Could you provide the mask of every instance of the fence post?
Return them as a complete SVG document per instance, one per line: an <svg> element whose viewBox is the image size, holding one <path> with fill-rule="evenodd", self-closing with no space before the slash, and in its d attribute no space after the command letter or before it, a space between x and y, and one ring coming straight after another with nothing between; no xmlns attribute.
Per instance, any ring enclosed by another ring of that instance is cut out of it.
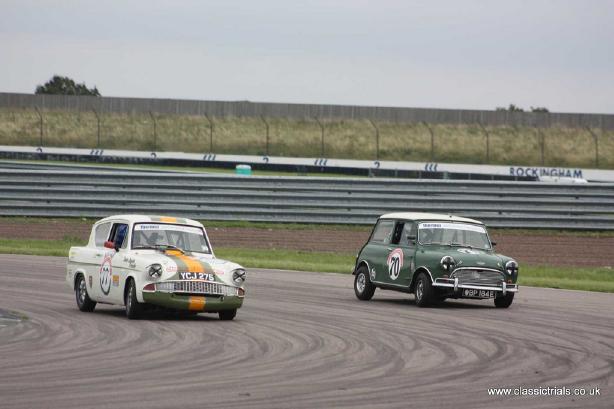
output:
<svg viewBox="0 0 614 409"><path fill-rule="evenodd" d="M37 106L34 106L35 110L39 117L39 129L40 137L39 146L43 147L43 116L41 112Z"/></svg>
<svg viewBox="0 0 614 409"><path fill-rule="evenodd" d="M379 160L380 142L380 137L379 130L375 122L370 119L368 120L375 129L376 145L376 160Z"/></svg>
<svg viewBox="0 0 614 409"><path fill-rule="evenodd" d="M486 142L486 163L490 163L490 156L489 137L489 133L486 128L485 128L481 122L478 122L479 125L485 134Z"/></svg>
<svg viewBox="0 0 614 409"><path fill-rule="evenodd" d="M435 158L434 152L435 148L434 137L434 133L430 126L424 121L422 121L423 125L427 128L430 134L431 138L431 150L430 161L433 162L434 162Z"/></svg>
<svg viewBox="0 0 614 409"><path fill-rule="evenodd" d="M152 118L153 124L153 149L154 153L156 151L157 143L157 123L155 115L151 112L153 111L149 111L150 117Z"/></svg>
<svg viewBox="0 0 614 409"><path fill-rule="evenodd" d="M213 132L214 126L213 121L212 121L207 113L205 113L205 116L209 124L209 135L210 143L209 152L212 153L213 151Z"/></svg>
<svg viewBox="0 0 614 409"><path fill-rule="evenodd" d="M595 167L599 169L599 138L597 134L593 132L591 128L588 125L584 128L590 133L593 138L595 145Z"/></svg>
<svg viewBox="0 0 614 409"><path fill-rule="evenodd" d="M323 158L325 157L324 152L324 126L317 117L314 117L314 118L319 125L321 129L321 157Z"/></svg>
<svg viewBox="0 0 614 409"><path fill-rule="evenodd" d="M262 114L260 117L263 122L264 122L266 129L266 139L265 152L268 157L269 155L269 125L264 116Z"/></svg>
<svg viewBox="0 0 614 409"><path fill-rule="evenodd" d="M545 166L545 135L541 132L539 127L536 126L536 128L538 139L538 143L540 146L541 162L541 166Z"/></svg>
<svg viewBox="0 0 614 409"><path fill-rule="evenodd" d="M99 148L100 148L101 130L100 122L100 118L97 112L93 107L92 110L97 120L97 142L96 147Z"/></svg>

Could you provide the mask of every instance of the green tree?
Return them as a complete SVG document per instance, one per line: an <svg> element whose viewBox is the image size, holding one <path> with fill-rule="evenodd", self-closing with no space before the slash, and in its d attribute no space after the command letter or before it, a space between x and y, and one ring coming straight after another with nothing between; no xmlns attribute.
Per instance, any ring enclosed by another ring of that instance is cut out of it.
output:
<svg viewBox="0 0 614 409"><path fill-rule="evenodd" d="M497 106L496 111L500 111L519 112L524 112L524 109L523 109L519 107L514 104L510 104L508 108L502 107L498 107Z"/></svg>
<svg viewBox="0 0 614 409"><path fill-rule="evenodd" d="M545 107L531 107L531 111L533 112L542 113L549 113L549 110Z"/></svg>
<svg viewBox="0 0 614 409"><path fill-rule="evenodd" d="M80 95L101 96L96 86L90 89L84 83L78 84L70 78L57 75L54 75L50 80L43 85L39 85L36 87L35 94L45 94L68 95Z"/></svg>

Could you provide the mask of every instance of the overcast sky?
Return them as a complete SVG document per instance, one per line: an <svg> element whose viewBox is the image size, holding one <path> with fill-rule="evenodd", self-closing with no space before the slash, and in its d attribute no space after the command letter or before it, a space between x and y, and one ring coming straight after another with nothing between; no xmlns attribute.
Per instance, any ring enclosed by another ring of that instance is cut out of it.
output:
<svg viewBox="0 0 614 409"><path fill-rule="evenodd" d="M0 0L0 91L31 93L54 74L66 75L89 86L96 85L104 96L115 96L422 107L477 109L491 109L513 103L522 107L545 106L552 111L614 113L614 0L554 1L488 0L394 1L335 0L191 1L54 1Z"/></svg>

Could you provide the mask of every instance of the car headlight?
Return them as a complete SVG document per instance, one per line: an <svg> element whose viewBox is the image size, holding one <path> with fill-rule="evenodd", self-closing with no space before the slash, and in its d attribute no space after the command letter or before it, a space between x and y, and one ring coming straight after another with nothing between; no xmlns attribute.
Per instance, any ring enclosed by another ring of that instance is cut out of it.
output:
<svg viewBox="0 0 614 409"><path fill-rule="evenodd" d="M246 278L246 271L243 269L235 269L232 274L232 278L233 282L237 285L242 285Z"/></svg>
<svg viewBox="0 0 614 409"><path fill-rule="evenodd" d="M161 277L163 270L163 269L162 265L158 264L153 264L148 267L148 273L150 277L156 279Z"/></svg>
<svg viewBox="0 0 614 409"><path fill-rule="evenodd" d="M456 264L455 260L450 256L444 256L440 261L440 265L442 266L445 271L450 272Z"/></svg>
<svg viewBox="0 0 614 409"><path fill-rule="evenodd" d="M505 264L505 271L510 275L512 275L518 272L518 263L512 259Z"/></svg>

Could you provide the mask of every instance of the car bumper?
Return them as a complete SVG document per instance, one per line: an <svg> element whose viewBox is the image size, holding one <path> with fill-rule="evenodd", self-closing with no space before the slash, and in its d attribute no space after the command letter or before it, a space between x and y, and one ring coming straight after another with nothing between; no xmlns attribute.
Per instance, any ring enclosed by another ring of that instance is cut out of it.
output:
<svg viewBox="0 0 614 409"><path fill-rule="evenodd" d="M235 296L205 295L190 295L178 294L156 291L154 292L143 292L143 299L145 303L173 309L200 312L216 312L241 308L243 301L243 297Z"/></svg>
<svg viewBox="0 0 614 409"><path fill-rule="evenodd" d="M493 291L500 292L504 295L509 292L513 293L518 292L518 285L510 283L502 282L500 286L498 285L489 285L466 283L459 283L458 279L446 279L438 278L432 283L433 287L437 287L450 288L456 292L460 289L471 289Z"/></svg>

